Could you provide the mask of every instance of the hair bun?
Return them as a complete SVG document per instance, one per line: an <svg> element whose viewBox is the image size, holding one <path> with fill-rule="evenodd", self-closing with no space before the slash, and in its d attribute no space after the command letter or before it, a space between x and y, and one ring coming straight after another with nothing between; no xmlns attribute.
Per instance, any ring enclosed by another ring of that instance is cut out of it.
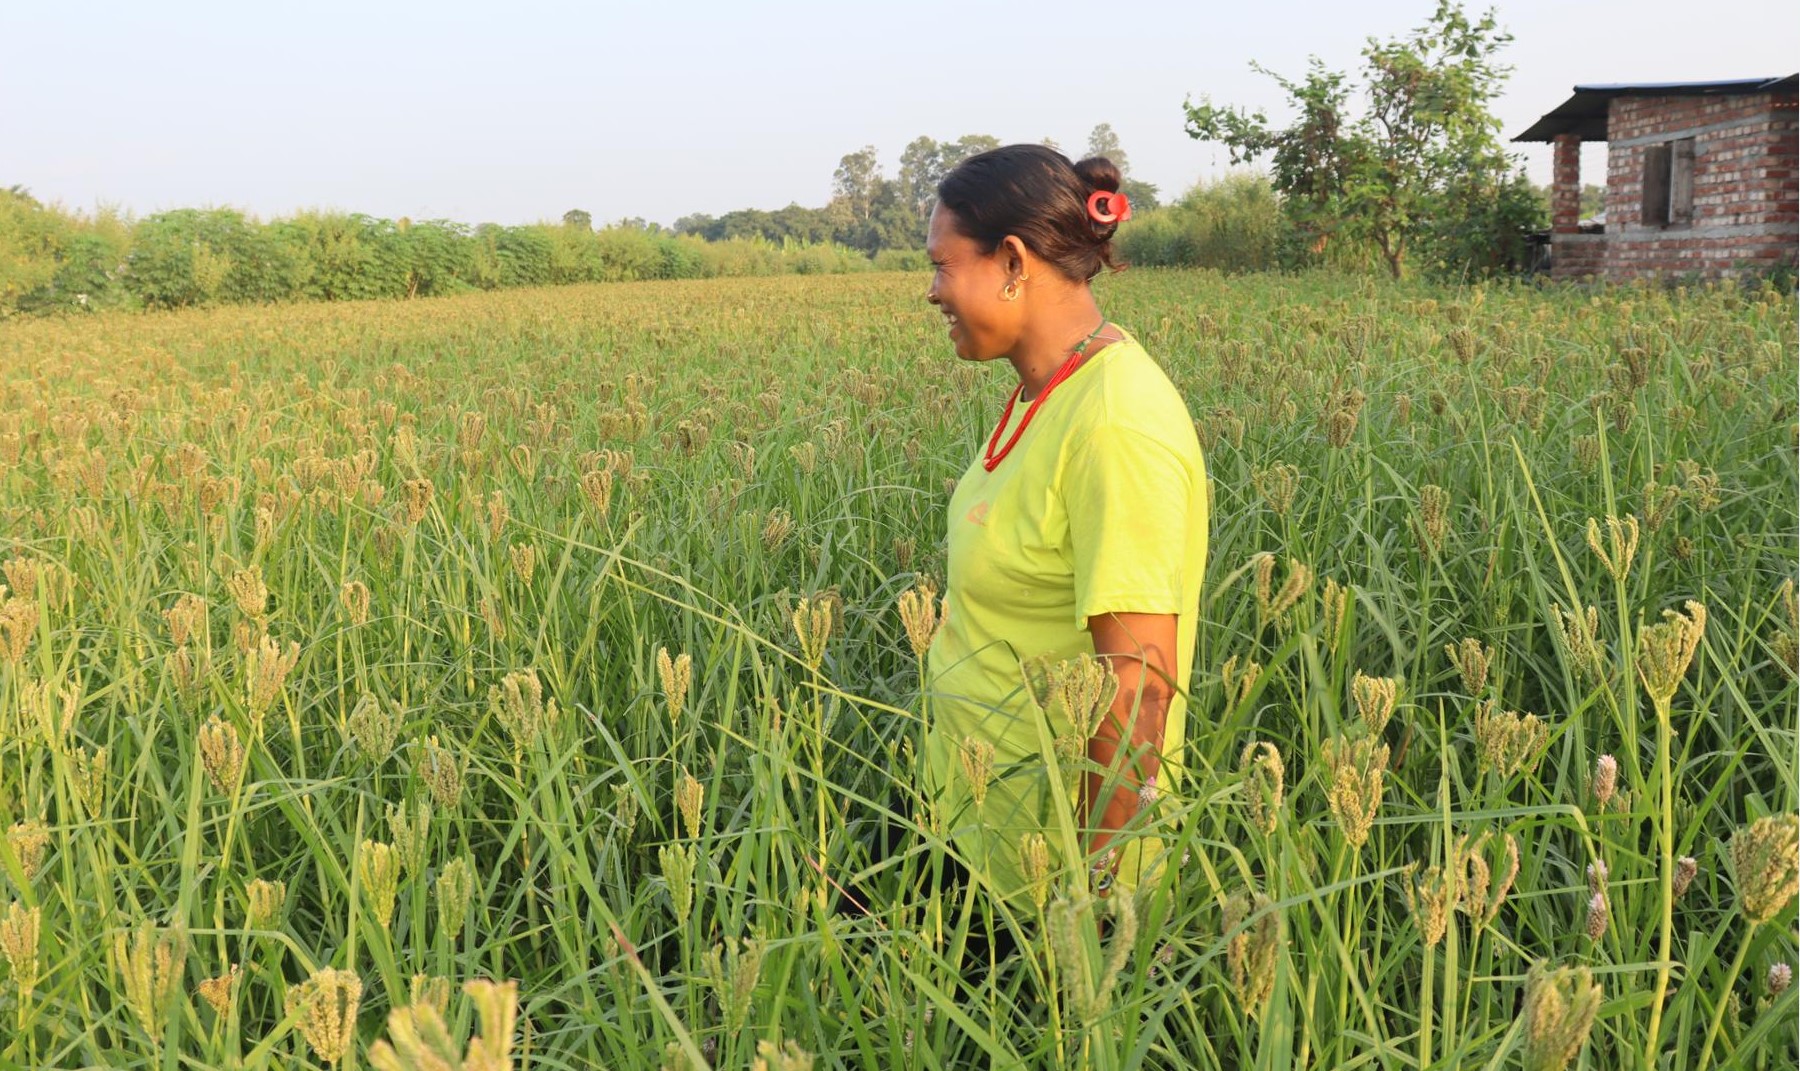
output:
<svg viewBox="0 0 1800 1071"><path fill-rule="evenodd" d="M1093 156L1082 160L1074 165L1075 171L1090 189L1111 193L1119 191L1122 183L1122 176L1118 168L1108 158L1101 156Z"/></svg>

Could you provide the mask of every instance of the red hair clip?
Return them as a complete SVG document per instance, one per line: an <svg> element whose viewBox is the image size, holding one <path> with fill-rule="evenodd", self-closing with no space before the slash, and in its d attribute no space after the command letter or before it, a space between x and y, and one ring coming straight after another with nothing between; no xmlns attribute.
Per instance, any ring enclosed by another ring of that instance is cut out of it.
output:
<svg viewBox="0 0 1800 1071"><path fill-rule="evenodd" d="M1087 200L1087 212L1094 222L1102 224L1115 224L1128 220L1132 214L1128 198L1123 193L1100 190L1095 190Z"/></svg>

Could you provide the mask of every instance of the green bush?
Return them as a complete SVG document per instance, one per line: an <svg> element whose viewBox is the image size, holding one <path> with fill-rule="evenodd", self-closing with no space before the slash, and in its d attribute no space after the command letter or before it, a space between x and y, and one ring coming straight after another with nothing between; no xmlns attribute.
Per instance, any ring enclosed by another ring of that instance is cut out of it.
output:
<svg viewBox="0 0 1800 1071"><path fill-rule="evenodd" d="M928 256L923 250L902 249L885 249L878 252L873 259L873 265L876 270L909 272L930 270L931 266Z"/></svg>
<svg viewBox="0 0 1800 1071"><path fill-rule="evenodd" d="M302 291L308 275L307 251L277 230L260 226L232 209L182 209L150 216L136 226L127 263L128 285L147 308L170 308L217 303L260 302L292 298Z"/></svg>
<svg viewBox="0 0 1800 1071"><path fill-rule="evenodd" d="M1227 272L1263 271L1278 267L1285 228L1278 199L1264 176L1236 173L1211 184L1197 185L1173 205L1143 213L1119 231L1120 254L1131 264L1158 267L1205 267Z"/></svg>

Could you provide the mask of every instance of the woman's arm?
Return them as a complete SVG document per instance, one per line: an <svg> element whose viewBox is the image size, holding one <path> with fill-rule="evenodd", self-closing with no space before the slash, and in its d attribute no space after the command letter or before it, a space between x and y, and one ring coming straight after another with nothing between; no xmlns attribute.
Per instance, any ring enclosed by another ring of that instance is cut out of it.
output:
<svg viewBox="0 0 1800 1071"><path fill-rule="evenodd" d="M1090 617L1088 624L1096 655L1109 663L1120 684L1109 714L1101 720L1087 746L1087 756L1102 769L1086 774L1081 813L1091 831L1088 849L1091 856L1104 851L1112 839L1140 810L1140 788L1159 772L1165 719L1172 699L1178 620L1175 614L1107 613Z"/></svg>

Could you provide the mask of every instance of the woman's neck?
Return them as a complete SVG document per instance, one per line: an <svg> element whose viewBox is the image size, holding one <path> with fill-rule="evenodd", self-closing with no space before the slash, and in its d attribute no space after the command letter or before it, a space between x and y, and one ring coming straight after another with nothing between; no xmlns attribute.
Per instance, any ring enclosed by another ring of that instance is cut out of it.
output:
<svg viewBox="0 0 1800 1071"><path fill-rule="evenodd" d="M1079 296L1033 317L1014 352L1008 356L1022 384L1021 401L1029 402L1038 396L1078 344L1104 322L1091 292L1084 287ZM1090 338L1083 350L1082 361L1113 339L1116 332L1109 328Z"/></svg>

